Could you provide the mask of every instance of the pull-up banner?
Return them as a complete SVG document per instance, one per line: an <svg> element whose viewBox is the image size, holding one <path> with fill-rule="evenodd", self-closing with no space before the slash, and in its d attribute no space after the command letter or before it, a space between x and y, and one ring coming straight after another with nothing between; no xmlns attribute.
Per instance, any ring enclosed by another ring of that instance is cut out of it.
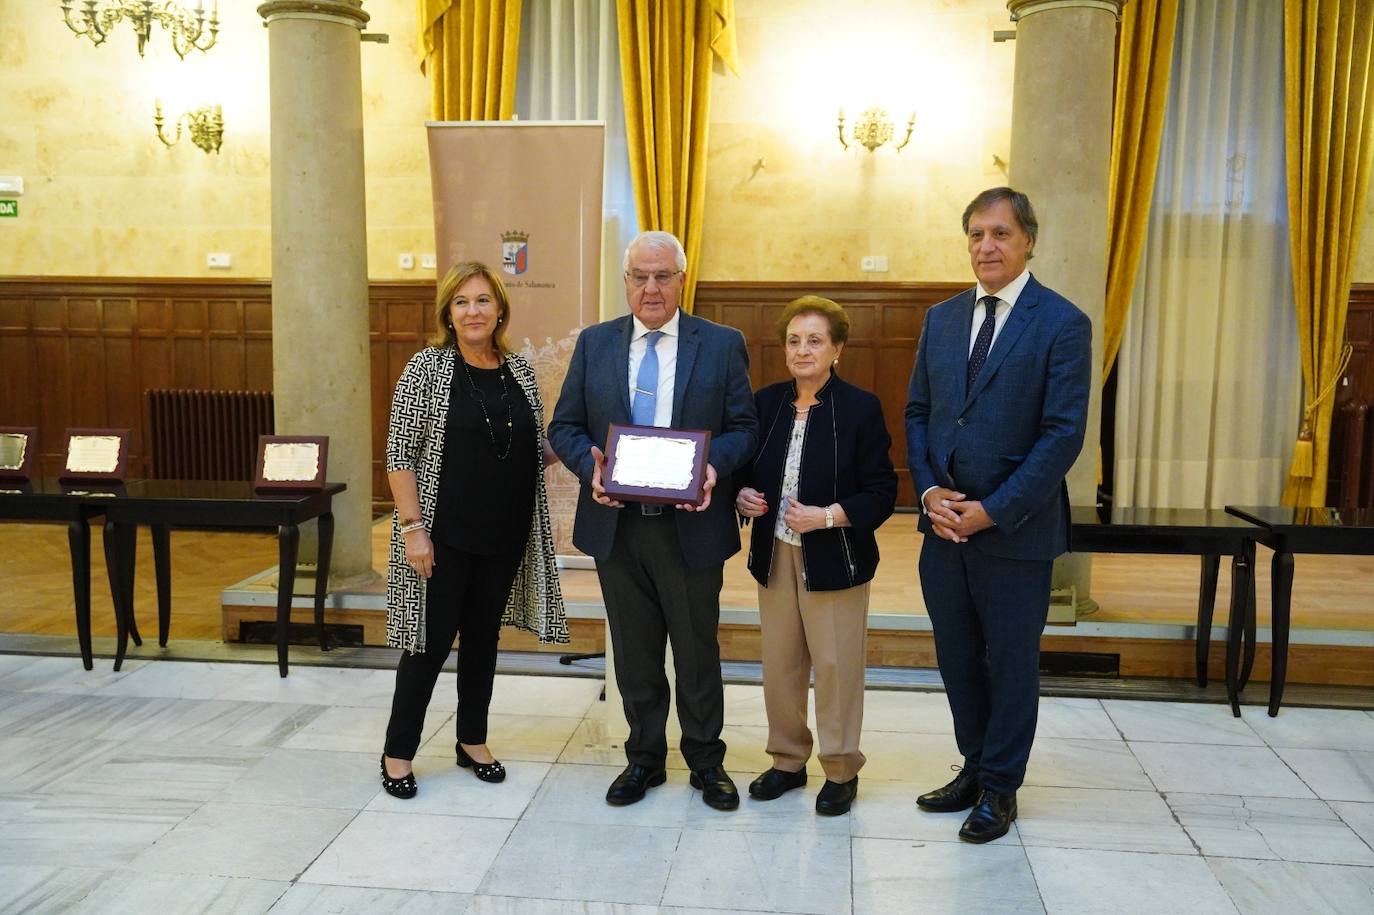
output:
<svg viewBox="0 0 1374 915"><path fill-rule="evenodd" d="M475 259L499 271L511 299L510 345L531 362L537 374L547 416L552 414L580 329L599 320L604 125L598 122L428 122L428 130L436 235L437 278L441 280L452 264ZM579 483L559 464L549 469L547 480L558 554L575 555L571 540Z"/></svg>

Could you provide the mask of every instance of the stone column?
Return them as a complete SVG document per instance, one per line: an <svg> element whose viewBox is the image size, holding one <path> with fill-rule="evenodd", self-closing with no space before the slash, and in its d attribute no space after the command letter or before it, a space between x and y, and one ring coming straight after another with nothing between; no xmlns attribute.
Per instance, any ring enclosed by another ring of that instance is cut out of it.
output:
<svg viewBox="0 0 1374 915"><path fill-rule="evenodd" d="M361 30L369 18L360 0L271 0L256 8L268 27L270 64L272 213L273 370L276 428L279 434L320 434L329 435L328 478L349 486L333 503L336 523L331 575L336 587L372 578L370 534L371 451L369 331L360 52ZM315 556L313 530L307 543L303 536L302 557Z"/></svg>
<svg viewBox="0 0 1374 915"><path fill-rule="evenodd" d="M1031 268L1038 278L1073 302L1093 320L1093 382L1083 451L1067 478L1072 505L1091 505L1095 502L1100 443L1102 336L1107 265L1107 216L1114 77L1114 46L1122 0L1009 0L1007 7L1017 25L1009 179L1013 187L1029 195L1041 226ZM1068 554L1055 564L1054 587L1076 586L1080 608L1090 598L1091 566L1089 554Z"/></svg>

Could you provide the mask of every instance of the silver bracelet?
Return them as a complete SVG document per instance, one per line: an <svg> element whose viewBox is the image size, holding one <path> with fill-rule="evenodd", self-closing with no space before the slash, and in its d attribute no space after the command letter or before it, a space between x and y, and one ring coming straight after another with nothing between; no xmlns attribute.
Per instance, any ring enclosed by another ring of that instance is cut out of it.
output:
<svg viewBox="0 0 1374 915"><path fill-rule="evenodd" d="M417 530L423 530L425 527L425 522L421 519L399 526L399 532L404 535Z"/></svg>

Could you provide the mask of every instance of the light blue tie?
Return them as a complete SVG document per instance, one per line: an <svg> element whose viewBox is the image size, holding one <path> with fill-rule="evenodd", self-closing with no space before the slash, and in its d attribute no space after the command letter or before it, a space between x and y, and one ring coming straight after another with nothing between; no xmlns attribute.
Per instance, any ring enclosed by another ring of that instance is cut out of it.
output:
<svg viewBox="0 0 1374 915"><path fill-rule="evenodd" d="M651 331L646 337L646 350L639 367L636 382L636 388L632 402L632 421L635 425L648 426L654 425L659 373L659 360L655 345L664 334L660 331Z"/></svg>

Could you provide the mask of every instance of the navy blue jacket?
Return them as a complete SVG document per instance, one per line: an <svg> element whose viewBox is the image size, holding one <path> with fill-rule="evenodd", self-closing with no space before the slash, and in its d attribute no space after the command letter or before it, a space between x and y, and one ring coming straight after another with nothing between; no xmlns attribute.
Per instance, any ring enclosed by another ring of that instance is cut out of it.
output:
<svg viewBox="0 0 1374 915"><path fill-rule="evenodd" d="M1052 559L1069 549L1070 513L1065 477L1082 449L1092 373L1091 320L1064 297L1043 286L1032 276L1015 304L971 390L967 389L966 374L975 292L971 289L933 307L926 316L911 379L905 417L909 467L918 497L931 486L942 485L981 502L996 526L973 535L965 546L1008 559ZM918 529L931 534L929 518L922 513Z"/></svg>
<svg viewBox="0 0 1374 915"><path fill-rule="evenodd" d="M838 502L852 526L803 532L801 550L807 591L843 590L872 580L879 560L875 531L892 515L897 492L897 481L889 455L891 442L877 396L842 380L832 372L831 380L816 394L819 403L810 409L802 449L797 497L801 504L824 507ZM794 418L795 382L789 380L760 389L754 397L762 431L758 453L737 482L763 493L769 510L754 520L747 566L757 581L767 587L775 541L774 533L786 456Z"/></svg>
<svg viewBox="0 0 1374 915"><path fill-rule="evenodd" d="M722 563L741 548L735 519L730 477L754 455L758 426L749 379L748 356L743 335L738 331L682 312L680 322L671 425L676 428L710 430L709 462L717 471L717 486L704 512L673 511L685 563L689 568L705 568ZM566 466L582 481L574 527L574 545L597 560L611 556L620 509L601 505L591 498L590 485L594 469L593 444L604 451L610 424L631 424L628 370L633 317L626 315L581 330L548 431L550 446ZM623 510L639 510L634 504Z"/></svg>

